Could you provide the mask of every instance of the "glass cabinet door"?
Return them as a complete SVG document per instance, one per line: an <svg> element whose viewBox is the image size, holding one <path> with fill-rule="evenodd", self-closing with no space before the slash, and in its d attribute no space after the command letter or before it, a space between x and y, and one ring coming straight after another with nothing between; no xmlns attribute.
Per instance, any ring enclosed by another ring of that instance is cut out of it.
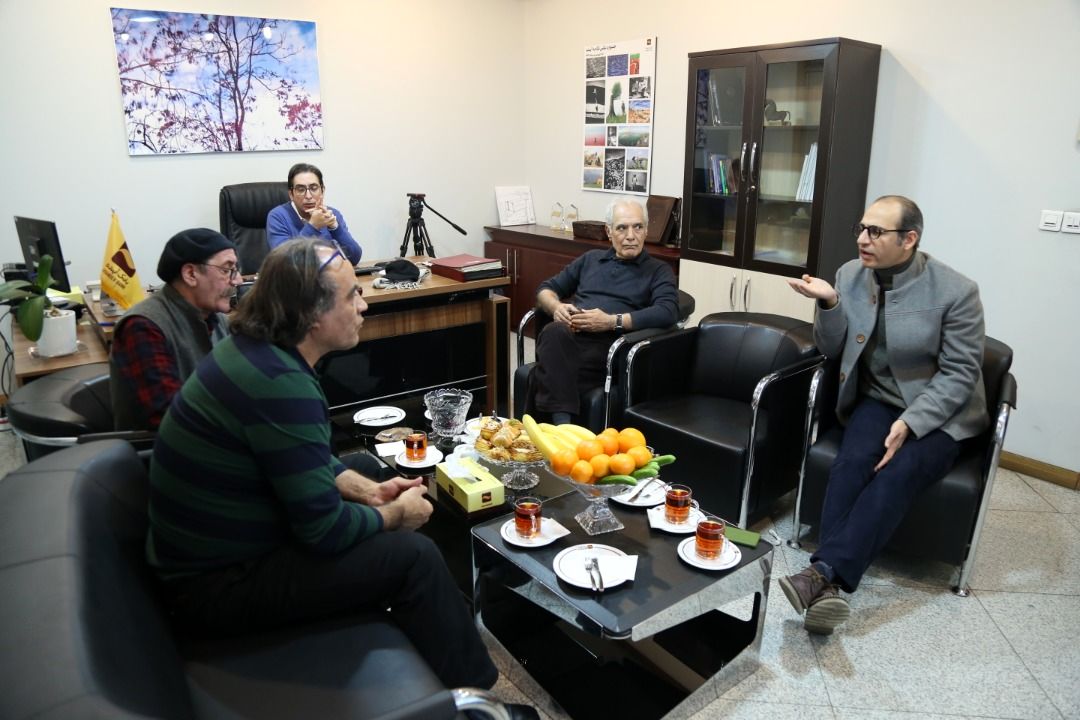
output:
<svg viewBox="0 0 1080 720"><path fill-rule="evenodd" d="M824 82L825 58L821 56L782 62L768 62L765 66L764 98L757 96L761 103L759 143L752 143L750 166L755 173L751 180L755 187L751 260L806 268L809 256L812 213Z"/></svg>
<svg viewBox="0 0 1080 720"><path fill-rule="evenodd" d="M748 141L746 129L749 124L746 102L751 57L732 56L725 61L731 66L691 69L692 78L696 77L692 107L693 135L692 164L688 190L689 222L685 248L717 255L735 256L738 234L740 189L744 183Z"/></svg>

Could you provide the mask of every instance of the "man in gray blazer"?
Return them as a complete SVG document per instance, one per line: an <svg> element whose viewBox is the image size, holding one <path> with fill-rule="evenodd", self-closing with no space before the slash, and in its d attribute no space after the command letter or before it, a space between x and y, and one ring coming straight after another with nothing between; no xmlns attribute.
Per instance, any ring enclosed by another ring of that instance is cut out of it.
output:
<svg viewBox="0 0 1080 720"><path fill-rule="evenodd" d="M853 229L860 256L838 269L835 286L808 275L788 282L795 291L818 301L814 330L817 346L827 357L840 357L837 416L846 426L841 448L830 472L820 527L820 544L808 568L779 582L796 611L805 613L804 626L812 633L829 634L850 616L850 608L837 589L853 592L920 492L946 475L957 457L960 441L979 434L989 423L981 371L984 342L983 312L976 283L918 249L923 230L923 216L917 205L906 197L889 195L876 199Z"/></svg>

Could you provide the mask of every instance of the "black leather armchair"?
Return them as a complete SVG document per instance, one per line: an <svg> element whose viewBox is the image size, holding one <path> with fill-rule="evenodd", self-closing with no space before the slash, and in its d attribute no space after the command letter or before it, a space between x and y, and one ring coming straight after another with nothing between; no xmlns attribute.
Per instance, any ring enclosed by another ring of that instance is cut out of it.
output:
<svg viewBox="0 0 1080 720"><path fill-rule="evenodd" d="M237 244L240 271L246 275L257 273L269 249L266 238L266 216L272 208L289 200L288 182L252 182L223 186L219 195L219 214L220 232Z"/></svg>
<svg viewBox="0 0 1080 720"><path fill-rule="evenodd" d="M615 339L608 351L606 378L604 384L590 390L582 399L581 424L596 432L615 425L621 421L623 402L622 379L625 375L625 360L628 350L637 342L669 332L672 328L664 329L655 328L631 331ZM519 418L526 413L535 413L535 408L532 404L535 391L532 382L535 362L525 362L525 333L530 322L535 322L535 336L539 337L540 332L552 319L547 313L535 307L522 317L517 330L517 365L513 380L514 416ZM675 327L682 327L695 310L695 300L688 292L678 290L678 321Z"/></svg>
<svg viewBox="0 0 1080 720"><path fill-rule="evenodd" d="M125 442L107 441L69 448L40 459L8 475L0 485L0 608L0 637L4 638L0 667L5 689L0 695L0 718L392 718L454 719L462 707L508 720L505 708L484 691L445 689L399 628L380 613L369 613L242 639L197 643L175 635L144 555L148 485L145 467Z"/></svg>
<svg viewBox="0 0 1080 720"><path fill-rule="evenodd" d="M1013 356L1012 348L987 336L983 362L983 379L991 425L982 435L962 442L960 454L953 468L942 480L926 489L918 498L886 547L908 554L957 565L956 595L965 596L994 480L1011 410L1016 406L1016 380L1009 371ZM812 409L812 421L808 428L808 450L797 496L792 538L787 543L799 548L803 525L818 526L830 470L840 447L843 431L834 413L838 388L838 362L831 361L818 371L814 384L818 386Z"/></svg>
<svg viewBox="0 0 1080 720"><path fill-rule="evenodd" d="M94 363L65 369L41 377L19 388L11 395L7 408L12 429L23 441L28 459L32 460L62 448L76 444L79 436L89 433L113 431L113 418L109 388L109 363Z"/></svg>
<svg viewBox="0 0 1080 720"><path fill-rule="evenodd" d="M703 510L734 520L744 528L750 519L768 510L774 500L797 486L803 453L807 403L813 370L824 362L813 342L811 324L787 317L755 313L718 313L704 317L698 326L637 343L628 354L627 402L623 424L640 429L657 452L675 454L679 461L664 469L663 480L690 485Z"/></svg>

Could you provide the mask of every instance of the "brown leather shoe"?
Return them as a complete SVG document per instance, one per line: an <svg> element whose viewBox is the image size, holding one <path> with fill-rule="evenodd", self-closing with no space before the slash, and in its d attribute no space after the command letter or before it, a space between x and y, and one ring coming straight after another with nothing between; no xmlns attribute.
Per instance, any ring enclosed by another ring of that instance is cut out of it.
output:
<svg viewBox="0 0 1080 720"><path fill-rule="evenodd" d="M847 620L850 615L850 606L846 599L842 597L835 585L828 584L815 599L811 602L804 619L804 628L809 632L822 635L830 635L835 628Z"/></svg>
<svg viewBox="0 0 1080 720"><path fill-rule="evenodd" d="M801 614L808 609L813 602L829 584L825 577L811 566L794 575L788 576L780 579L779 583L787 598L795 610Z"/></svg>

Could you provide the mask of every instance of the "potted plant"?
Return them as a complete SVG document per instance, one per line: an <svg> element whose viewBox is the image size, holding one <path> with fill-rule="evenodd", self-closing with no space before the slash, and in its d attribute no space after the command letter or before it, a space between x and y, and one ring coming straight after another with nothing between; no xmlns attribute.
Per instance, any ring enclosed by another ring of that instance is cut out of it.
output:
<svg viewBox="0 0 1080 720"><path fill-rule="evenodd" d="M53 284L51 275L52 257L44 254L39 261L35 281L15 280L0 283L0 301L16 301L15 318L24 336L32 342L38 342L37 355L48 357L70 354L77 350L75 315L73 311L55 307L47 295L47 288Z"/></svg>

